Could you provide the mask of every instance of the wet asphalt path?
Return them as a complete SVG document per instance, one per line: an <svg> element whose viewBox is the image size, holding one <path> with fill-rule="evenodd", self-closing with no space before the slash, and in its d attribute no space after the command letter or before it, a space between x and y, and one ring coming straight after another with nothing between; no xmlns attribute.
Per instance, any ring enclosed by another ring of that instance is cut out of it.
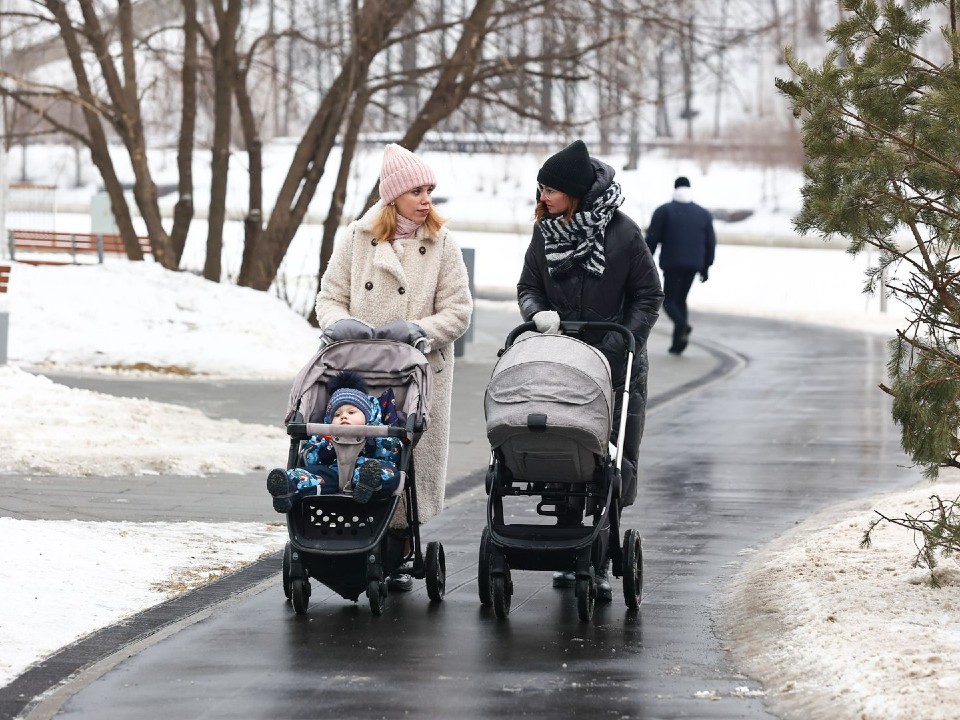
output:
<svg viewBox="0 0 960 720"><path fill-rule="evenodd" d="M180 624L174 632L141 643L128 660L115 659L80 675L59 714L64 718L143 718L516 718L766 718L760 699L738 697L736 687L757 685L735 674L711 625L724 582L736 569L743 551L761 544L830 503L909 485L920 477L906 465L884 395L875 387L884 378L885 348L881 338L793 324L707 316L697 320L697 335L735 349L746 360L740 370L696 393L656 409L648 419L642 450L644 467L638 503L624 513L624 526L640 528L644 538L644 595L639 613L626 611L615 580L613 604L599 607L591 623L578 621L573 592L551 589L549 573L513 572L515 591L510 617L500 622L475 594L477 545L483 525L485 496L482 489L468 492L425 528L425 539L442 539L447 555L447 599L431 605L421 584L409 595L392 595L383 616L372 616L364 600L355 605L315 584L308 615L297 617L281 592L279 574Z"/></svg>

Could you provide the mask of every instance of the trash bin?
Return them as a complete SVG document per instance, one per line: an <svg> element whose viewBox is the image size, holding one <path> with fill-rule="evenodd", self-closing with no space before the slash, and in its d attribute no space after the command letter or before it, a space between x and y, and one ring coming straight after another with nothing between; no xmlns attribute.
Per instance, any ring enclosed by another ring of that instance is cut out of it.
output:
<svg viewBox="0 0 960 720"><path fill-rule="evenodd" d="M11 266L5 265L0 265L0 366L7 364L8 355L7 351L9 324L9 313L7 303L7 292L11 269Z"/></svg>
<svg viewBox="0 0 960 720"><path fill-rule="evenodd" d="M468 284L471 296L472 298L475 292L474 271L475 249L471 248L462 248L462 256L467 269L468 277ZM464 334L456 340L454 345L455 357L462 357L465 353L466 347L466 343L472 341L473 337L473 313L470 324Z"/></svg>

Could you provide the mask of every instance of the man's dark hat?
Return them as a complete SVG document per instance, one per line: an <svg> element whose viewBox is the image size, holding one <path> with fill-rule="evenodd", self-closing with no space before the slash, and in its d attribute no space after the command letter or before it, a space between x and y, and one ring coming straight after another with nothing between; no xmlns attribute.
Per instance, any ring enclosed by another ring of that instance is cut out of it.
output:
<svg viewBox="0 0 960 720"><path fill-rule="evenodd" d="M681 176L676 179L674 184L674 188L685 187L690 187L690 182L688 178L684 176Z"/></svg>

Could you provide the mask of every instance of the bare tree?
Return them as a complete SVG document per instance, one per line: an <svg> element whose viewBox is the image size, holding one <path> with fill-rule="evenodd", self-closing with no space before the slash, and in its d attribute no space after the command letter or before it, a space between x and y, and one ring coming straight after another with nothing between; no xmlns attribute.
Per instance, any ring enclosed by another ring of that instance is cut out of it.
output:
<svg viewBox="0 0 960 720"><path fill-rule="evenodd" d="M216 282L220 281L223 226L224 226L232 133L233 95L238 72L237 43L237 31L240 21L242 0L226 0L225 7L222 0L211 0L218 33L216 39L202 28L201 33L213 59L214 105L214 124L211 154L211 186L206 253L203 274L206 279Z"/></svg>
<svg viewBox="0 0 960 720"><path fill-rule="evenodd" d="M286 251L312 200L339 131L341 122L354 95L361 86L358 81L388 40L393 29L413 4L413 0L378 0L366 2L356 13L355 32L350 56L331 86L297 146L292 163L281 186L273 211L261 238L260 246L241 267L239 284L263 290L269 288Z"/></svg>
<svg viewBox="0 0 960 720"><path fill-rule="evenodd" d="M44 85L30 80L27 73L4 75L14 82L0 86L0 93L56 131L86 146L102 178L128 256L137 261L143 257L122 185L109 152L109 137L113 132L123 144L131 163L134 177L133 194L149 234L152 253L164 267L177 268L182 247L177 248L162 224L155 185L147 159L148 146L141 108L142 99L136 60L138 46L131 0L120 0L115 16L103 17L93 0L78 0L79 16L73 17L66 4L57 0L29 3L35 10L19 17L32 28L56 28L62 45L60 49L69 62L76 81L76 89ZM192 192L182 183L180 211L175 219L173 237L182 238L192 217ZM49 112L50 106L71 104L81 108L83 125L74 125L63 120L67 115ZM192 114L196 106L190 100L192 90L186 89L181 133L193 133ZM180 157L182 178L189 178L192 155L185 154ZM193 138L182 135L181 148L193 145ZM185 14L184 28L192 25L188 10ZM99 73L92 75L88 61L92 61ZM187 69L184 79L189 80L190 73Z"/></svg>

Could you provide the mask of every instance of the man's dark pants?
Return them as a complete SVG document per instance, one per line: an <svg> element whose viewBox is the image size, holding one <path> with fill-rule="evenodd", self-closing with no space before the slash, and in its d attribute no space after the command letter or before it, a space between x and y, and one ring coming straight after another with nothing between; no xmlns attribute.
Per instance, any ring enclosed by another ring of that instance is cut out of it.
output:
<svg viewBox="0 0 960 720"><path fill-rule="evenodd" d="M698 271L691 270L668 271L664 270L664 296L663 309L674 324L672 339L672 347L679 348L684 344L684 337L688 323L687 296Z"/></svg>

